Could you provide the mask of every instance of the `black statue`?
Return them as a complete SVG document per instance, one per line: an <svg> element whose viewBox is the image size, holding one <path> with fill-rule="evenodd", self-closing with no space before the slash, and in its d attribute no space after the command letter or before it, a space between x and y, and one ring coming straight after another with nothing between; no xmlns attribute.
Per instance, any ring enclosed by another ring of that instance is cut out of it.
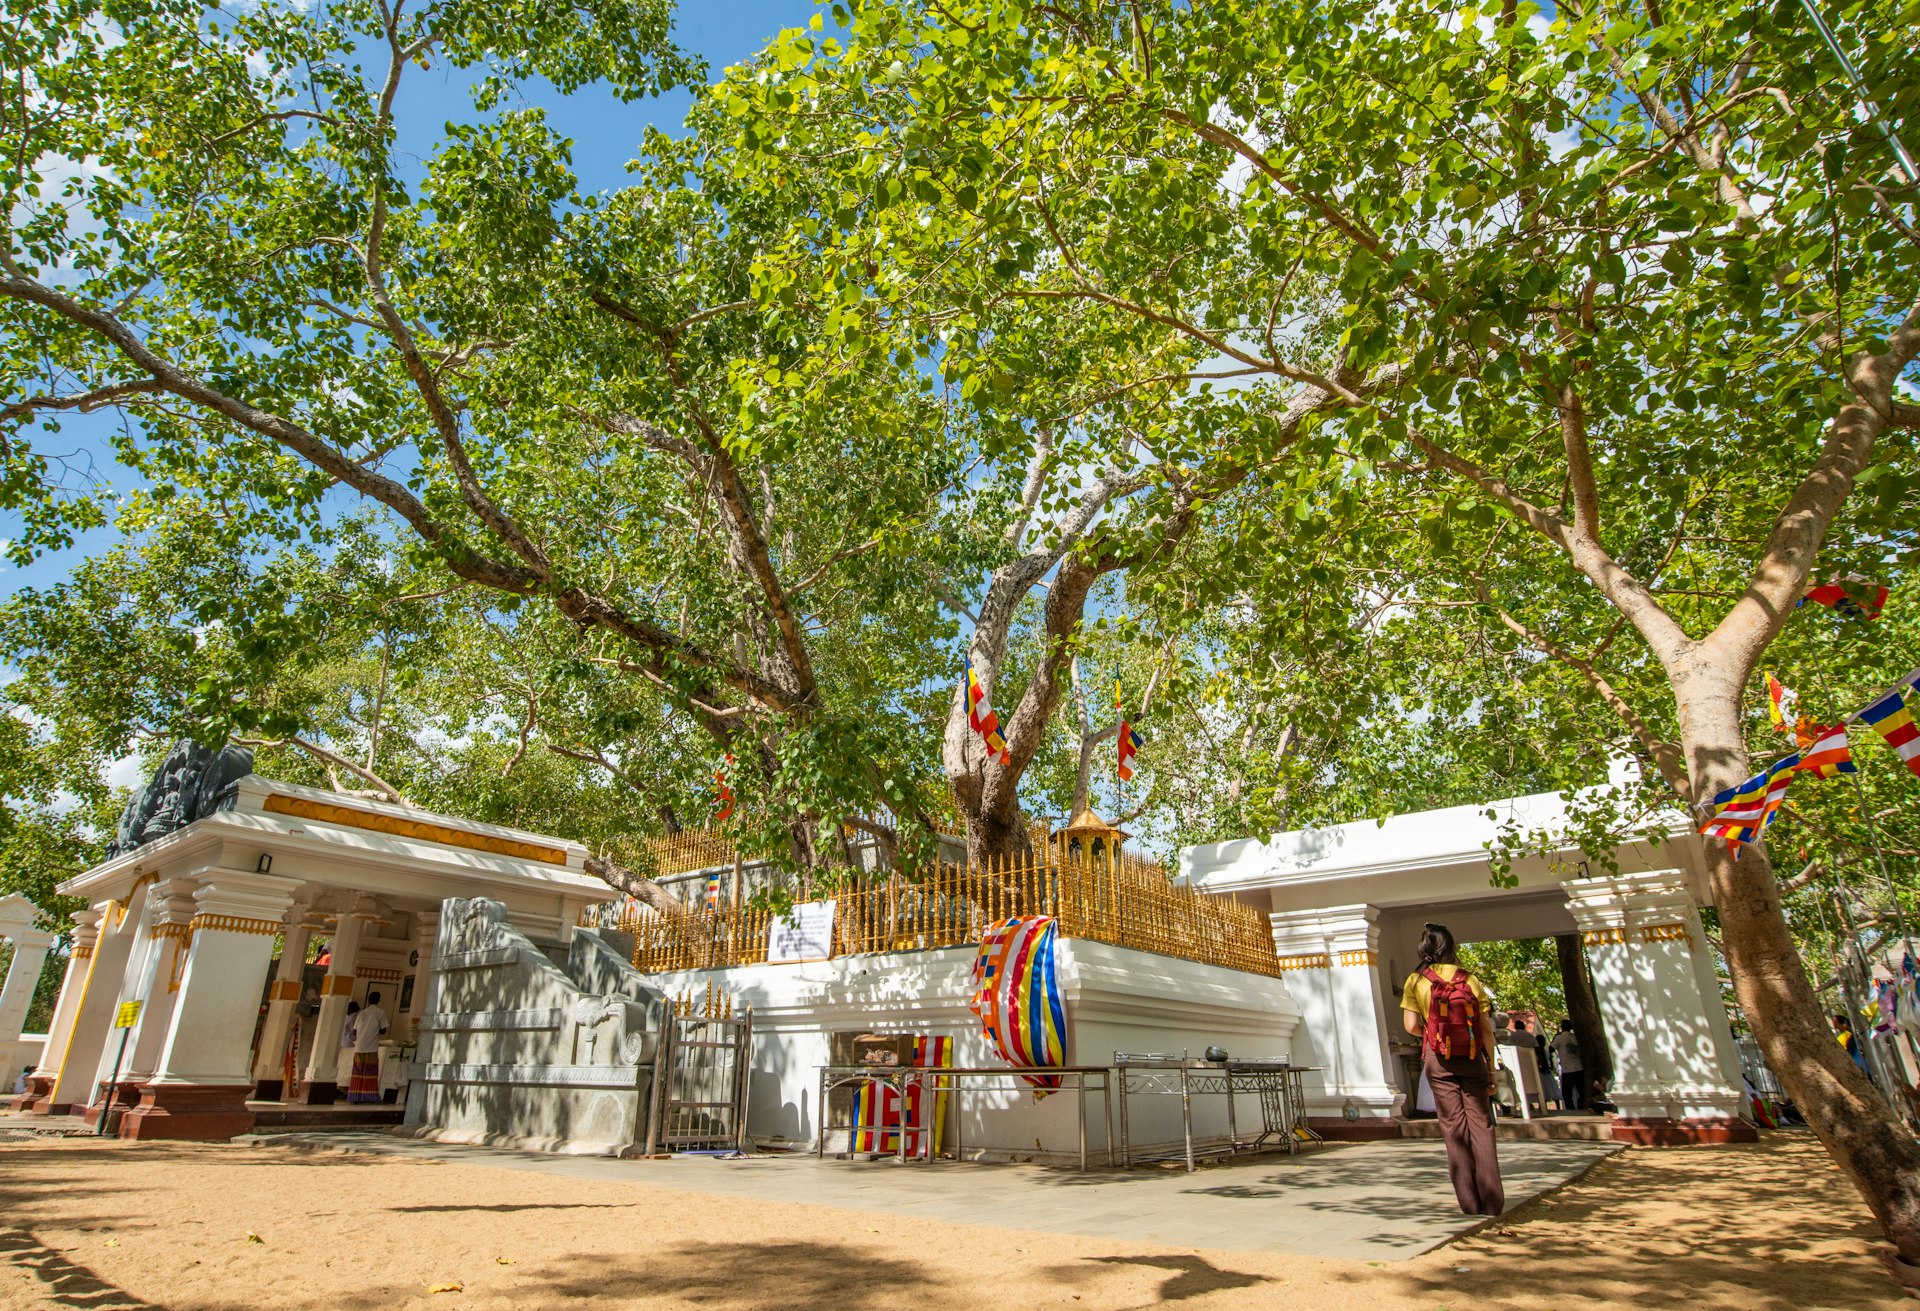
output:
<svg viewBox="0 0 1920 1311"><path fill-rule="evenodd" d="M182 739L175 744L147 784L133 793L118 822L114 839L106 849L109 860L221 810L231 810L237 801L237 781L253 772L253 751L228 745L216 753L190 739Z"/></svg>

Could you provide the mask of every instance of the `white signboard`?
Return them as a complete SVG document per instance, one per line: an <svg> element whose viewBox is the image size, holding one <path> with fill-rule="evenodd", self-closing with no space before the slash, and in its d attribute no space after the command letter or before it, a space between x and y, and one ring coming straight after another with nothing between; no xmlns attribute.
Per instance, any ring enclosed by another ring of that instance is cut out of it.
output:
<svg viewBox="0 0 1920 1311"><path fill-rule="evenodd" d="M786 918L776 917L771 924L767 959L769 963L790 963L825 960L831 958L834 911L835 902L828 900L795 904Z"/></svg>

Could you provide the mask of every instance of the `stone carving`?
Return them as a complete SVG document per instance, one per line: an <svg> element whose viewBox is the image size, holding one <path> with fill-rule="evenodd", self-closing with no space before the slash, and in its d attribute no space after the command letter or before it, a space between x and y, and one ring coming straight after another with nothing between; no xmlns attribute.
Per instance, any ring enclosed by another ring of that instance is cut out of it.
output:
<svg viewBox="0 0 1920 1311"><path fill-rule="evenodd" d="M149 781L130 798L117 823L115 837L106 850L109 860L220 811L229 810L236 804L238 781L253 772L253 751L231 745L215 752L190 739L178 740Z"/></svg>
<svg viewBox="0 0 1920 1311"><path fill-rule="evenodd" d="M571 1018L581 1029L585 1047L584 1063L593 1065L599 1026L610 1020L617 1020L614 1048L620 1065L637 1066L650 1046L644 1007L618 996L585 996L576 1000Z"/></svg>

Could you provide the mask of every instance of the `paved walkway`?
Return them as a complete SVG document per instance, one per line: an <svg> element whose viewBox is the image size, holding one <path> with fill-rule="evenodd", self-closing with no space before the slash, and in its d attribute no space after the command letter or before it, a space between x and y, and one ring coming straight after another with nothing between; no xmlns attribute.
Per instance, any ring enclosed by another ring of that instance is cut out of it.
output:
<svg viewBox="0 0 1920 1311"><path fill-rule="evenodd" d="M1078 1172L1024 1165L852 1163L804 1156L764 1156L731 1160L691 1157L654 1161L575 1157L421 1142L377 1132L261 1133L248 1142L373 1153L655 1186L694 1192L837 1207L856 1211L916 1215L936 1220L1201 1248L1392 1261L1411 1259L1485 1224L1457 1212L1447 1180L1443 1147L1439 1142L1393 1141L1316 1149L1295 1155L1247 1158L1195 1172L1158 1169ZM1560 1188L1620 1148L1613 1143L1519 1142L1499 1146L1509 1208Z"/></svg>

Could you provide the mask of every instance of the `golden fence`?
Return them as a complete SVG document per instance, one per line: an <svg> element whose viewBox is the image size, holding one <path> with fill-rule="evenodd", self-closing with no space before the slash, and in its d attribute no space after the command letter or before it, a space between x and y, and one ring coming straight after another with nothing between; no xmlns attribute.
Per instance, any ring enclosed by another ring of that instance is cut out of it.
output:
<svg viewBox="0 0 1920 1311"><path fill-rule="evenodd" d="M1055 842L1024 858L941 866L931 877L911 878L896 872L839 889L834 898L833 955L923 950L977 943L988 925L1014 915L1053 915L1062 934L1273 977L1282 971L1266 916L1255 908L1174 885L1161 866L1126 853L1082 855ZM634 966L644 972L722 968L766 962L773 912L747 906L695 907L671 914L629 904L610 925L635 935Z"/></svg>

